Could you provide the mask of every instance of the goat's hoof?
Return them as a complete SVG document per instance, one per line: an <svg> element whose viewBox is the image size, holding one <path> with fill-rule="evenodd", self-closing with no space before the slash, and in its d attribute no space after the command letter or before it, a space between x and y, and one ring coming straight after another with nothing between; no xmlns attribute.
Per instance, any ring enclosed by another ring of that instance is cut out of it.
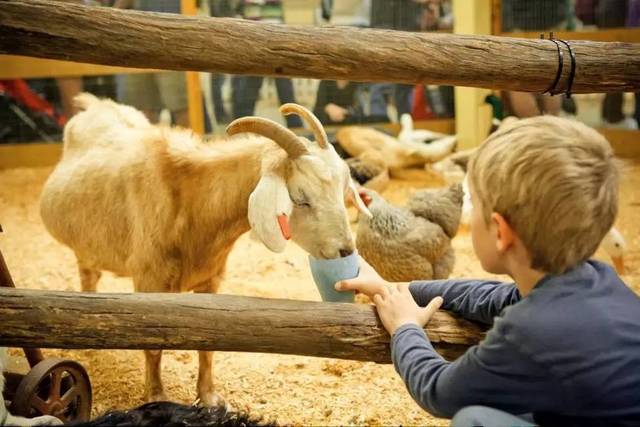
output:
<svg viewBox="0 0 640 427"><path fill-rule="evenodd" d="M201 393L198 398L198 405L202 406L211 407L228 407L224 398L218 394L214 392L208 392L206 393Z"/></svg>

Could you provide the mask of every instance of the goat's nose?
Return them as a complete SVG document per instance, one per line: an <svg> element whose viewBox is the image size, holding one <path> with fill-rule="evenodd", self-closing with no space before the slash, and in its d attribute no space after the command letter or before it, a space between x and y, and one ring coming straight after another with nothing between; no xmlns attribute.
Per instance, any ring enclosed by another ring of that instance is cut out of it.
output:
<svg viewBox="0 0 640 427"><path fill-rule="evenodd" d="M346 249L341 249L340 248L339 253L341 257L346 257L352 254L353 253L353 249L349 248L344 248Z"/></svg>

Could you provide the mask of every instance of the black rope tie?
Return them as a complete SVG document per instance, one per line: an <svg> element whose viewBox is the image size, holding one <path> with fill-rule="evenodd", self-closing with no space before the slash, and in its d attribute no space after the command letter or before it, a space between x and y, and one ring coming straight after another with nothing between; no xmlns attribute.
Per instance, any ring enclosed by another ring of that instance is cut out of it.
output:
<svg viewBox="0 0 640 427"><path fill-rule="evenodd" d="M558 56L558 65L556 75L554 80L550 87L542 93L548 93L551 95L556 95L563 92L557 90L557 86L561 78L564 65L564 54L560 43L564 44L568 50L571 62L571 66L566 90L565 91L567 98L571 98L571 92L575 76L576 66L576 59L575 54L569 42L559 39L554 38L553 32L549 32L549 40L551 41L556 45ZM540 34L540 38L544 40L544 34Z"/></svg>
<svg viewBox="0 0 640 427"><path fill-rule="evenodd" d="M569 53L571 61L571 67L570 72L569 79L567 83L567 88L565 93L568 99L571 97L571 93L572 87L574 81L576 68L576 59L575 54L569 42L562 40L558 40L567 46Z"/></svg>

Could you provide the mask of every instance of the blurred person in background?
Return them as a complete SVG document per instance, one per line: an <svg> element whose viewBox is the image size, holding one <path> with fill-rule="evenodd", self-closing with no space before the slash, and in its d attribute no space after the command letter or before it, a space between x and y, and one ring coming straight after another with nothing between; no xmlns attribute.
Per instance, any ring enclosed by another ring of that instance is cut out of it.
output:
<svg viewBox="0 0 640 427"><path fill-rule="evenodd" d="M368 122L369 123L379 121L379 118L365 115L360 95L362 88L361 84L344 80L322 80L319 85L315 104L313 112L324 125L351 124Z"/></svg>
<svg viewBox="0 0 640 427"><path fill-rule="evenodd" d="M233 119L254 115L255 107L264 79L262 76L255 76L237 75L232 77L232 113ZM267 1L257 0L239 0L235 13L237 17L256 21L280 24L284 23L282 4L281 0L271 0ZM296 102L292 79L286 78L275 78L276 90L280 104ZM304 127L301 118L296 115L290 115L285 118L288 127Z"/></svg>
<svg viewBox="0 0 640 427"><path fill-rule="evenodd" d="M502 30L506 32L537 31L544 33L556 30L567 30L572 24L571 0L502 0ZM504 93L505 109L508 115L513 115L520 118L532 117L545 114L552 115L559 115L562 108L562 96L554 96L513 91Z"/></svg>
<svg viewBox="0 0 640 427"><path fill-rule="evenodd" d="M607 28L621 28L627 26L637 26L640 24L637 17L632 16L636 10L638 1L630 0L576 0L576 14L584 26L595 26L602 29ZM626 117L623 110L624 93L620 92L614 93L607 93L603 99L601 116L603 126L613 128L634 129L638 129L638 123L635 117ZM636 108L637 106L637 95L636 97Z"/></svg>
<svg viewBox="0 0 640 427"><path fill-rule="evenodd" d="M168 109L171 113L174 124L184 127L189 127L186 76L184 72L169 71L154 73L136 73L119 75L117 79L117 91L120 102L133 106L143 111L151 122L158 122L159 114L163 109ZM179 14L181 13L181 0L116 0L113 6L119 8L129 8L144 11Z"/></svg>

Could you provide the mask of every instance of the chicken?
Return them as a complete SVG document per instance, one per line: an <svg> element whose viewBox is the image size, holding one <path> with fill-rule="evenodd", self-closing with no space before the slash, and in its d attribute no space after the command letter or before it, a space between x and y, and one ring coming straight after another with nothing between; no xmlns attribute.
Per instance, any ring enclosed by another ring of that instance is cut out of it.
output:
<svg viewBox="0 0 640 427"><path fill-rule="evenodd" d="M337 141L349 155L356 157L366 151L376 150L386 162L392 175L399 170L412 167L422 167L427 163L437 162L451 153L456 143L456 136L451 136L443 138L428 144L414 142L400 143L396 138L371 128L356 126L347 126L340 129L336 134Z"/></svg>
<svg viewBox="0 0 640 427"><path fill-rule="evenodd" d="M468 186L468 179L466 173L469 160L475 151L474 148L469 150L459 151L452 154L441 161L430 165L425 165L425 169L434 171L441 176L445 183L450 185L456 183L461 183L464 195L463 199L462 212L460 222L459 232L468 233L470 228L471 206L471 199Z"/></svg>
<svg viewBox="0 0 640 427"><path fill-rule="evenodd" d="M426 143L446 137L447 135L424 129L414 129L413 119L411 115L405 112L400 119L401 129L398 135L398 141L402 143Z"/></svg>
<svg viewBox="0 0 640 427"><path fill-rule="evenodd" d="M361 256L376 269L383 278L390 281L401 281L439 279L448 278L453 268L455 257L451 242L458 229L461 212L463 193L460 184L455 184L448 188L439 190L423 190L416 192L404 208L390 205L376 192L369 190L363 190L370 199L368 206L373 218L361 216L358 227L356 245Z"/></svg>
<svg viewBox="0 0 640 427"><path fill-rule="evenodd" d="M612 227L601 242L601 247L611 258L615 268L618 274L621 275L625 274L624 257L627 247L625 239L617 228Z"/></svg>
<svg viewBox="0 0 640 427"><path fill-rule="evenodd" d="M349 167L352 179L362 186L380 192L384 191L389 182L389 176L387 164L383 157L377 151L371 150L362 152L359 156L347 159L346 162Z"/></svg>
<svg viewBox="0 0 640 427"><path fill-rule="evenodd" d="M441 176L445 183L449 185L456 183L463 182L466 175L468 162L471 156L475 151L475 149L469 149L471 150L458 151L452 154L440 161L432 164L425 164L425 170L432 171Z"/></svg>

